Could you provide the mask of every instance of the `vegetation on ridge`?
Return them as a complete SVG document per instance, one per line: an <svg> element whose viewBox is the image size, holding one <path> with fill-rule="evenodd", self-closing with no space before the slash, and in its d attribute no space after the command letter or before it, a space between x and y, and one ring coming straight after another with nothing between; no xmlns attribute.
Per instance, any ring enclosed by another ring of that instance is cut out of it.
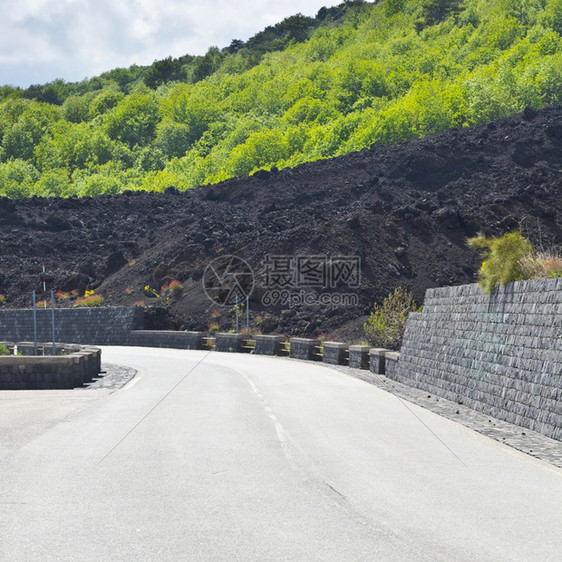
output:
<svg viewBox="0 0 562 562"><path fill-rule="evenodd" d="M481 233L467 241L468 245L480 250L484 258L479 273L479 283L485 293L490 293L499 285L504 286L509 283L527 279L550 278L562 277L562 259L553 253L537 252L529 240L523 236L521 230L516 230L499 237L488 237Z"/></svg>
<svg viewBox="0 0 562 562"><path fill-rule="evenodd" d="M236 40L226 49L211 48L205 56L163 60L144 68L117 69L79 84L54 83L28 89L0 88L0 194L8 197L94 195L137 189L161 191L172 184L181 190L273 167L281 168L348 153L371 145L412 139L458 127L491 121L524 110L562 103L562 0L385 0L376 4L353 1L319 12L315 19L297 15L260 33L245 43Z"/></svg>

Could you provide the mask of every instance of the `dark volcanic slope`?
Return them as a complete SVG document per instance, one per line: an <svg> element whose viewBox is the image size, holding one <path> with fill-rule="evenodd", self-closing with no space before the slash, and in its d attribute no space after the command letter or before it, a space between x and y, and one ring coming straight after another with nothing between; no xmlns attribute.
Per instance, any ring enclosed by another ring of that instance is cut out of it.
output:
<svg viewBox="0 0 562 562"><path fill-rule="evenodd" d="M368 150L279 172L259 172L252 177L234 180L184 193L153 194L137 192L91 199L36 199L12 201L0 198L0 293L6 294L6 306L29 306L31 292L36 286L43 259L56 280L55 288L64 290L92 288L105 296L107 304L130 304L141 299L152 306L163 303L142 293L147 282L159 285L176 278L184 284L184 294L170 304L174 327L207 328L213 306L202 291L201 278L208 263L219 255L234 254L247 260L255 272L258 288L252 299L251 310L273 316L263 328L292 333L330 333L357 316L366 314L374 300L381 300L397 285L410 287L420 302L427 287L474 281L479 262L478 256L466 247L465 239L480 230L498 235L521 223L532 241L547 248L562 243L562 108L556 107L537 112L529 112L487 125L453 131L412 142L373 147ZM358 295L358 306L333 307L324 305L264 307L260 301L266 292L259 276L266 255L292 255L361 256L361 287L344 291ZM221 313L222 327L230 327L233 314L224 308Z"/></svg>

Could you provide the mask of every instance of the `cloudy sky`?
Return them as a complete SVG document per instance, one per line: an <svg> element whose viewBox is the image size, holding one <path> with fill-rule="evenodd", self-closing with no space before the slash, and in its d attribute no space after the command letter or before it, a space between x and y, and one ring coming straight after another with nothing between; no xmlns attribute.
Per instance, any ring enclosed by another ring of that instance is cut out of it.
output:
<svg viewBox="0 0 562 562"><path fill-rule="evenodd" d="M204 54L210 46L226 47L232 39L247 39L265 27L296 13L314 16L322 6L334 6L343 1L315 0L0 0L0 85L8 84L26 87L32 84L41 84L60 78L69 81L78 81L117 67L127 67L133 64L145 65L168 56L176 57L186 54Z"/></svg>

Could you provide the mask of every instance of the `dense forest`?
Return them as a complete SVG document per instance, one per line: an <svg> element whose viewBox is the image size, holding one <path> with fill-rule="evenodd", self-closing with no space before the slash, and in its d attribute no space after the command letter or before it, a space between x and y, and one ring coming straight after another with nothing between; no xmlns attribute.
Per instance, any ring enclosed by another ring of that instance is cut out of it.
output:
<svg viewBox="0 0 562 562"><path fill-rule="evenodd" d="M562 0L384 0L374 4L355 0L330 8L322 8L313 19L298 14L260 32L246 42L235 40L226 48L211 47L205 55L164 59L146 67L119 68L79 83L54 82L28 88L0 87L0 195L11 197L93 195L139 189L161 191L172 185L181 190L252 173L260 169L282 168L352 152L372 145L414 139L456 127L464 127L562 102Z"/></svg>

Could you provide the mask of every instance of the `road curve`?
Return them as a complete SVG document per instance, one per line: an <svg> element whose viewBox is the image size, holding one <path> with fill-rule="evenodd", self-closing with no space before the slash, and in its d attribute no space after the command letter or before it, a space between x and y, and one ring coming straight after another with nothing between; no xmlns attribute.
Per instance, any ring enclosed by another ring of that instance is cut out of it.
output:
<svg viewBox="0 0 562 562"><path fill-rule="evenodd" d="M321 365L279 358L187 351L123 347L102 349L104 361L129 365L140 373L119 391L96 390L0 392L0 560L5 561L276 561L369 561L558 560L562 549L562 471L358 380Z"/></svg>

